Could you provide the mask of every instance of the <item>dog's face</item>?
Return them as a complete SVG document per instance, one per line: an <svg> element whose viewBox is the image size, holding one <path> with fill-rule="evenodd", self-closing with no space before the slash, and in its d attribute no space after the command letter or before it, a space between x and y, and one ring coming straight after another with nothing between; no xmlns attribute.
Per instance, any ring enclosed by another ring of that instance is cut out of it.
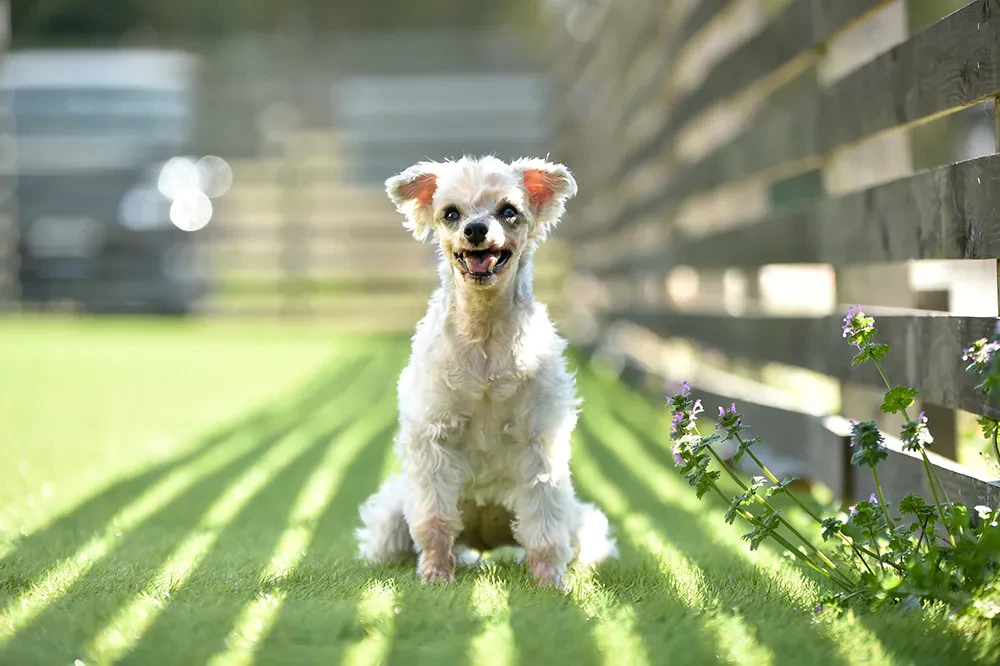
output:
<svg viewBox="0 0 1000 666"><path fill-rule="evenodd" d="M485 289L494 288L511 278L517 271L522 255L542 241L562 215L566 201L576 193L576 182L564 166L537 159L521 159L508 164L496 158L485 157L480 159L464 158L443 163L425 162L417 164L386 182L387 193L399 211L406 216L405 226L421 241L436 237L445 258L457 278L476 288Z"/></svg>

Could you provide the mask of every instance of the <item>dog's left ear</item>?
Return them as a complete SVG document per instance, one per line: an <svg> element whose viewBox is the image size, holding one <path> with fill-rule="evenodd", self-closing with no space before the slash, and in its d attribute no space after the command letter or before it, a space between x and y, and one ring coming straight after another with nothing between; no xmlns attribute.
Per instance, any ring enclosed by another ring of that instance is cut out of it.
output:
<svg viewBox="0 0 1000 666"><path fill-rule="evenodd" d="M409 230L418 241L426 241L433 228L432 200L436 189L437 178L436 171L437 164L432 162L421 162L390 178L385 183L387 195L396 207L397 211L406 216L404 227Z"/></svg>
<svg viewBox="0 0 1000 666"><path fill-rule="evenodd" d="M558 223L565 210L565 202L577 194L577 184L569 170L563 164L556 164L537 158L522 158L513 162L511 166L522 179L524 188L542 238Z"/></svg>

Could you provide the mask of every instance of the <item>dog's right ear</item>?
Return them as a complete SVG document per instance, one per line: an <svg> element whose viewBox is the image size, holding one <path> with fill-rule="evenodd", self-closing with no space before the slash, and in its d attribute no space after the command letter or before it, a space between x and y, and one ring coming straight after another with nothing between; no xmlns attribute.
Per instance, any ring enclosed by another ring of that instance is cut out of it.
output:
<svg viewBox="0 0 1000 666"><path fill-rule="evenodd" d="M404 225L418 241L426 241L433 228L432 200L436 187L437 177L435 170L436 164L431 162L420 162L386 181L386 192L398 211L406 217Z"/></svg>

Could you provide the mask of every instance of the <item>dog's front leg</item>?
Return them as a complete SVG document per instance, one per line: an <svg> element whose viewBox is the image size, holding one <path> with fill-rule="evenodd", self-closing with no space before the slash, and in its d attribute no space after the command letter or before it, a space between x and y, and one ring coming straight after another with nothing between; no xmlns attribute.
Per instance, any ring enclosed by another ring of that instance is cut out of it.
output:
<svg viewBox="0 0 1000 666"><path fill-rule="evenodd" d="M513 508L515 515L514 536L526 551L527 564L536 582L541 586L551 586L564 589L566 568L572 556L571 533L571 518L576 503L569 475L568 465L556 464L554 469L553 462L543 442L536 442L523 454L521 468L523 477L513 496Z"/></svg>
<svg viewBox="0 0 1000 666"><path fill-rule="evenodd" d="M455 567L454 542L462 527L458 498L463 479L459 465L438 442L427 443L432 455L420 458L421 463L404 466L404 473L408 487L403 508L418 555L417 570L422 582L449 582L453 580Z"/></svg>

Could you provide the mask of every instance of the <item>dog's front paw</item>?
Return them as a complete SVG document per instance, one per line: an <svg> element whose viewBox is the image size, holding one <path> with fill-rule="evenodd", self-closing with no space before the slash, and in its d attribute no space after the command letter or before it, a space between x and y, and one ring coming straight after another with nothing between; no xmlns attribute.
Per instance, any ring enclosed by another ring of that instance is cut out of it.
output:
<svg viewBox="0 0 1000 666"><path fill-rule="evenodd" d="M540 587L551 587L563 591L567 591L567 586L565 580L565 568L552 561L550 552L542 553L528 553L528 567L531 572L536 583Z"/></svg>
<svg viewBox="0 0 1000 666"><path fill-rule="evenodd" d="M418 569L418 573L422 584L431 583L449 583L454 581L455 561L455 557L450 554L445 557L426 557L421 561Z"/></svg>
<svg viewBox="0 0 1000 666"><path fill-rule="evenodd" d="M454 582L454 568L425 568L419 572L421 584L434 583L440 583L444 584Z"/></svg>
<svg viewBox="0 0 1000 666"><path fill-rule="evenodd" d="M549 567L542 570L533 571L533 575L536 583L540 588L553 588L564 592L568 590L564 573L553 567Z"/></svg>

